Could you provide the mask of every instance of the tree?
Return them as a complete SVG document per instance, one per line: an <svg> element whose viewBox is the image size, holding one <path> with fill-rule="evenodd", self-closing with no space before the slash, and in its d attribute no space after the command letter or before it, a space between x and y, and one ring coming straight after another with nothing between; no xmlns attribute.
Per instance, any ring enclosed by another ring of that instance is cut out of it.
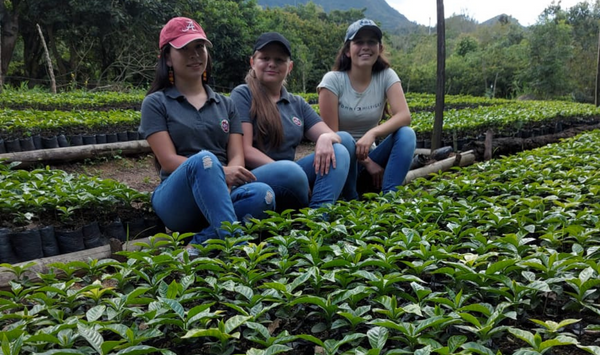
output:
<svg viewBox="0 0 600 355"><path fill-rule="evenodd" d="M525 81L529 82L535 94L546 98L566 95L571 92L573 87L569 81L568 68L567 64L571 59L573 55L573 49L570 36L571 31L571 27L565 20L558 17L551 19L549 15L542 23L534 25L530 40L529 63L528 69L525 72Z"/></svg>
<svg viewBox="0 0 600 355"><path fill-rule="evenodd" d="M249 58L251 54L252 46L258 36L261 19L260 14L260 9L257 5L255 0L202 0L196 7L193 17L198 18L214 46L210 52L213 59L213 75L214 81L212 85L219 91L229 91L242 82L249 68Z"/></svg>
<svg viewBox="0 0 600 355"><path fill-rule="evenodd" d="M20 0L6 0L4 1L0 1L0 49L0 72L3 76L8 72L8 68L18 39L19 31L19 16L18 9L20 4Z"/></svg>

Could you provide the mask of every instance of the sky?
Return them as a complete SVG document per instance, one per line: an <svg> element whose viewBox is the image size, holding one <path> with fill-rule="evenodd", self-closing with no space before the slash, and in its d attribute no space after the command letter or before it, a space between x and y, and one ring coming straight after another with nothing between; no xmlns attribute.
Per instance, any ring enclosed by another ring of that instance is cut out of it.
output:
<svg viewBox="0 0 600 355"><path fill-rule="evenodd" d="M444 0L444 9L445 19L453 15L467 15L480 23L488 20L498 15L505 14L509 15L517 19L522 26L529 26L535 24L539 16L548 6L552 4L553 0ZM437 19L437 0L386 0L388 4L410 20L426 26L435 26ZM583 2L591 3L590 0L560 0L561 9L568 9L577 4ZM558 0L554 1L558 4Z"/></svg>

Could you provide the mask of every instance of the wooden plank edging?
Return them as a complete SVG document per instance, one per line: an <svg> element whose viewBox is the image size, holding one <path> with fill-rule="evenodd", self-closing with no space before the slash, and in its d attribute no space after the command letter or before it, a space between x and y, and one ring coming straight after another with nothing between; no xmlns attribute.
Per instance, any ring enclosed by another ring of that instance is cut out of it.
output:
<svg viewBox="0 0 600 355"><path fill-rule="evenodd" d="M4 164L17 161L21 162L21 166L29 166L41 163L58 163L81 160L103 156L126 155L132 155L152 152L147 140L137 140L135 141L120 142L101 144L95 144L56 148L35 150L22 152L16 152L0 154L0 161L4 160Z"/></svg>
<svg viewBox="0 0 600 355"><path fill-rule="evenodd" d="M138 243L150 244L150 237L146 237L123 243L113 238L110 243L106 245L75 252L21 262L13 265L21 267L31 263L35 263L22 275L34 282L41 281L37 273L47 273L50 269L50 265L54 263L68 263L74 261L80 261L97 260L111 258L118 258L114 254L120 251L134 251L142 248ZM15 280L16 277L8 268L0 267L0 289L8 287L10 281Z"/></svg>

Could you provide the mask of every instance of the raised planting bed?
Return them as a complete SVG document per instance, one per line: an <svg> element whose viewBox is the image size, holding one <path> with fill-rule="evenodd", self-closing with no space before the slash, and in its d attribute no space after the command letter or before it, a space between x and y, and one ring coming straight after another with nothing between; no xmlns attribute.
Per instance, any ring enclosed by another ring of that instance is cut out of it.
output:
<svg viewBox="0 0 600 355"><path fill-rule="evenodd" d="M126 240L156 234L165 230L162 224L152 211L149 201L149 194L136 191L122 184L112 180L69 174L61 170L37 169L30 171L12 169L13 165L0 165L0 263L12 263L73 252L104 245L112 238Z"/></svg>

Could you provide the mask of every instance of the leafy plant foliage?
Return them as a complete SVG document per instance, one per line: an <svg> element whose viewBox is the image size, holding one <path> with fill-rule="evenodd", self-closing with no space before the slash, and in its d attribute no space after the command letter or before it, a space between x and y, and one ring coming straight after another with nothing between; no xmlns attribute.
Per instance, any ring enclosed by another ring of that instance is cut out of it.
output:
<svg viewBox="0 0 600 355"><path fill-rule="evenodd" d="M246 354L310 353L339 354L545 354L562 348L600 355L595 333L599 329L600 181L599 130L544 148L415 181L391 195L369 195L366 200L337 204L328 209L330 223L317 218L326 210L287 211L242 227L246 235L235 239L211 241L198 247L201 256L192 260L180 248L187 235L157 235L139 251L123 253L127 261L104 260L81 264L56 264L39 282L26 278L26 266L2 265L15 276L7 289L0 291L0 333L2 353L73 354L191 354L195 353ZM241 226L225 225L232 230Z"/></svg>

